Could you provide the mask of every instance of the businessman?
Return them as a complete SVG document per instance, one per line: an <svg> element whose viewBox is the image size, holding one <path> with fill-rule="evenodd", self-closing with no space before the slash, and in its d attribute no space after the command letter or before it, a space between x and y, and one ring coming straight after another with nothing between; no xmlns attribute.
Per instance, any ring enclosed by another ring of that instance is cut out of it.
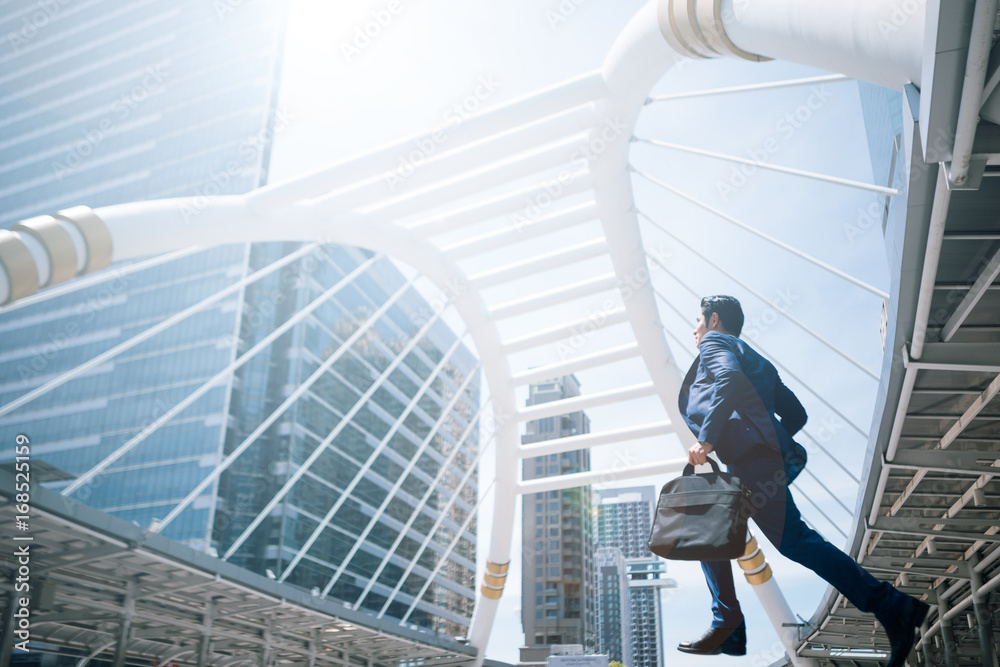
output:
<svg viewBox="0 0 1000 667"><path fill-rule="evenodd" d="M774 366L738 337L745 319L738 300L730 296L704 297L693 334L700 353L686 375L679 396L679 409L698 441L687 453L690 464L704 464L712 451L751 490L752 520L782 555L807 567L831 584L861 611L873 613L886 630L892 647L887 667L902 667L914 643L916 631L930 607L878 580L804 523L786 485L801 463L792 436L806 423L806 412L794 394L783 385ZM746 627L735 591L731 562L725 561L701 563L712 598L713 621L709 630L699 639L679 644L678 649L686 653L746 655Z"/></svg>

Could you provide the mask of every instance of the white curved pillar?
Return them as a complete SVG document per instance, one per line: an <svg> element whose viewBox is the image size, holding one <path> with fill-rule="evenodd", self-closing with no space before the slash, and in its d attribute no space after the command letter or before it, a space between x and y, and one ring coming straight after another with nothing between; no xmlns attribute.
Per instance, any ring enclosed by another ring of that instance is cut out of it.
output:
<svg viewBox="0 0 1000 667"><path fill-rule="evenodd" d="M629 321L655 390L674 424L684 423L675 404L681 378L664 337L635 210L628 162L630 137L650 89L675 62L687 57L732 56L761 61L772 57L826 69L898 89L909 81L919 82L924 25L924 0L844 0L836 2L801 0L650 0L628 24L612 48L599 75L582 77L462 125L461 143L483 140L499 131L527 125L536 118L593 101L595 118L584 153L606 244L625 305L620 319ZM56 279L106 266L113 250L115 260L237 241L304 240L355 245L385 253L410 264L453 297L453 305L468 326L483 363L495 410L497 492L486 574L470 628L470 642L479 649L480 665L506 577L514 528L514 502L518 473L519 435L515 389L507 354L564 332L565 327L539 332L504 347L479 289L429 237L432 229L404 229L384 209L369 218L348 209L380 197L378 184L357 181L351 195L325 200L345 175L373 178L391 166L404 141L296 180L243 196L164 200L106 207L94 213L79 206L11 232L0 231L0 301L25 296ZM552 135L548 147L504 163L504 142L493 143L488 153L474 155L502 161L480 174L463 174L469 155L438 156L438 162L407 185L407 191L426 184L432 191L396 202L413 215L445 200L461 199L517 179L527 168L537 172L565 161L576 147L574 137ZM694 436L680 428L682 444L691 445ZM617 311L606 319L617 323Z"/></svg>
<svg viewBox="0 0 1000 667"><path fill-rule="evenodd" d="M684 420L676 405L682 377L673 359L663 332L637 217L628 162L630 142L636 122L650 89L679 58L663 39L658 26L656 2L649 2L629 23L610 51L602 70L608 90L607 98L597 103L598 125L592 136L590 147L595 156L591 169L595 182L594 190L598 213L624 302L638 345L657 392L685 448L695 444L694 436L683 426ZM611 140L605 139L610 128L619 133Z"/></svg>
<svg viewBox="0 0 1000 667"><path fill-rule="evenodd" d="M677 53L693 58L733 56L756 61L776 59L815 67L899 90L908 82L920 83L926 8L926 0L839 0L835 3L797 0L689 0L685 2L658 0L657 19L664 38Z"/></svg>

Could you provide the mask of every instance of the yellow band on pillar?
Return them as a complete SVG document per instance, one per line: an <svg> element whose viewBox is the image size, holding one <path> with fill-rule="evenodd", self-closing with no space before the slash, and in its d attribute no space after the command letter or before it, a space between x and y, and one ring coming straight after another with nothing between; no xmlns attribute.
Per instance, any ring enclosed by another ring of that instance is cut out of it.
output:
<svg viewBox="0 0 1000 667"><path fill-rule="evenodd" d="M484 597L495 600L500 598L502 596L503 590L502 588L497 589L489 586L487 584L483 584L480 590Z"/></svg>
<svg viewBox="0 0 1000 667"><path fill-rule="evenodd" d="M751 536L749 541L746 544L743 556L744 557L748 556L754 553L758 548L758 544L755 537Z"/></svg>
<svg viewBox="0 0 1000 667"><path fill-rule="evenodd" d="M751 574L747 573L745 576L748 582L753 585L759 585L764 583L771 579L772 575L771 569L769 565L765 565L764 569L759 572Z"/></svg>
<svg viewBox="0 0 1000 667"><path fill-rule="evenodd" d="M30 234L42 245L48 257L50 268L48 282L44 286L52 285L63 282L77 276L77 255L72 239L61 223L51 216L39 216L21 222L10 229L14 231Z"/></svg>
<svg viewBox="0 0 1000 667"><path fill-rule="evenodd" d="M111 237L106 224L87 206L76 206L53 214L54 218L65 221L75 226L84 239L87 250L87 257L81 274L90 273L107 267L111 262L113 254L113 246Z"/></svg>
<svg viewBox="0 0 1000 667"><path fill-rule="evenodd" d="M38 288L38 269L31 252L17 234L8 230L0 230L0 270L6 274L9 292L6 303L34 294Z"/></svg>
<svg viewBox="0 0 1000 667"><path fill-rule="evenodd" d="M499 576L493 575L488 572L484 574L484 579L486 583L494 587L504 588L506 575Z"/></svg>
<svg viewBox="0 0 1000 667"><path fill-rule="evenodd" d="M489 573L496 575L505 576L509 568L510 561L500 564L487 560L486 564L486 568Z"/></svg>
<svg viewBox="0 0 1000 667"><path fill-rule="evenodd" d="M737 560L738 565L745 571L749 571L757 569L766 562L763 552L758 549L755 554L749 557L744 557Z"/></svg>

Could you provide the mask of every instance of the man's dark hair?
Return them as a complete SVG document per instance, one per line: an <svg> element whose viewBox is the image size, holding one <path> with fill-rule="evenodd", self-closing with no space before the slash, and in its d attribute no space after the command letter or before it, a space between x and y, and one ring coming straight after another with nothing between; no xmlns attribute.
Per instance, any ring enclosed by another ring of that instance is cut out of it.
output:
<svg viewBox="0 0 1000 667"><path fill-rule="evenodd" d="M740 303L735 297L724 295L705 296L701 301L701 310L707 324L712 313L718 313L722 328L727 332L735 336L740 335L744 322L744 315Z"/></svg>

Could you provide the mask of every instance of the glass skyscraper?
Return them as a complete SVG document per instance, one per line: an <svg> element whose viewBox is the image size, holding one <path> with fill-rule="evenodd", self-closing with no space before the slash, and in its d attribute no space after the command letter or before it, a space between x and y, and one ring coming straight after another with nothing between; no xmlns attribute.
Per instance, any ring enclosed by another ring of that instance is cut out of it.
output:
<svg viewBox="0 0 1000 667"><path fill-rule="evenodd" d="M196 548L378 612L452 634L464 634L474 599L476 472L480 375L474 357L447 325L427 322L436 314L391 262L354 248L273 243L186 251L140 270L112 265L101 282L35 303L28 299L0 313L0 406L20 397L224 289L229 292L165 330L0 418L0 437L29 434L34 456L76 476L125 447L104 471L69 495L145 527L163 519L224 461L228 464L161 532ZM0 51L0 227L77 204L92 206L180 196L195 197L188 224L198 224L199 197L243 193L265 183L272 139L295 118L277 106L285 4L276 0L73 3L51 0L0 7L0 32L7 36ZM201 394L175 415L171 412L195 392ZM308 316L295 318L309 303L317 306ZM302 256L276 268L293 251Z"/></svg>
<svg viewBox="0 0 1000 667"><path fill-rule="evenodd" d="M479 373L477 360L389 260L350 247L320 246L303 260L309 269L294 263L255 285L247 296L244 319L240 347L250 348L295 314L318 304L318 308L235 374L225 455L249 441L245 452L222 476L212 542L218 553L259 573L269 570L289 582L398 618L454 635L464 634L474 604L476 471L478 456ZM268 243L252 248L251 270L265 266L289 250ZM256 435L265 416L281 411L291 392L306 389L267 429ZM323 296L353 272L358 274L331 296ZM415 595L426 588L419 605L409 613ZM428 584L432 571L441 574Z"/></svg>
<svg viewBox="0 0 1000 667"><path fill-rule="evenodd" d="M620 549L612 547L598 547L595 554L596 578L596 587L597 653L605 655L612 661L617 661L628 666L633 664L632 648L633 644L627 565Z"/></svg>
<svg viewBox="0 0 1000 667"><path fill-rule="evenodd" d="M621 552L627 572L632 662L628 663L630 667L659 667L663 662L661 589L676 587L676 581L666 578L666 562L648 551L647 544L655 511L656 495L654 486L598 490L595 494L595 521L594 532L598 550L611 549ZM614 628L605 628L599 624L598 632L601 636L616 632Z"/></svg>
<svg viewBox="0 0 1000 667"><path fill-rule="evenodd" d="M71 3L55 0L45 3L11 3L0 10L0 30L7 36L0 64L0 223L4 228L26 218L81 204L93 207L163 197L242 193L264 183L275 121L284 14L281 3L253 0L227 13L205 2ZM17 410L0 421L1 433L25 432L31 435L36 455L72 474L82 473L132 438L235 359L243 298L238 289L228 297ZM136 273L111 272L109 280L39 303L0 313L0 405L11 401L129 339L158 322L238 282L247 271L249 247L243 244L202 250ZM217 463L224 440L231 388L228 380L215 387L72 497L144 526L161 516ZM216 489L214 484L165 533L203 550L209 547Z"/></svg>
<svg viewBox="0 0 1000 667"><path fill-rule="evenodd" d="M588 652L595 647L594 576L590 486L525 495L523 502L522 622L526 644L533 645L581 644ZM522 442L528 444L590 432L590 420L583 411L528 422ZM580 450L526 459L523 464L523 479L590 471L590 450ZM580 396L580 385L575 376L569 375L547 382L530 385L527 406Z"/></svg>

